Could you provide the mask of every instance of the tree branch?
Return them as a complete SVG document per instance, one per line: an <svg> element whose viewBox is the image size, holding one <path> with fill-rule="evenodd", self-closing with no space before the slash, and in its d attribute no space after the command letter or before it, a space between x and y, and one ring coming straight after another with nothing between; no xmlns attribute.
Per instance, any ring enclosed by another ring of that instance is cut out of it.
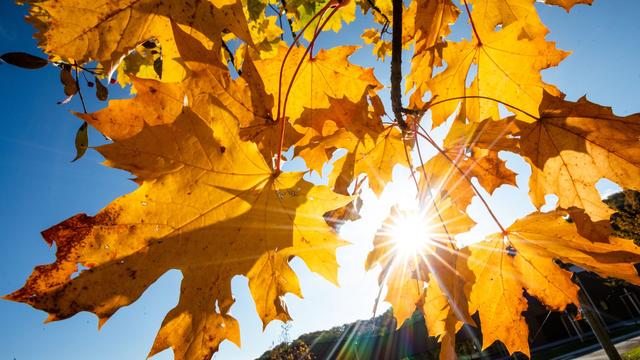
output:
<svg viewBox="0 0 640 360"><path fill-rule="evenodd" d="M391 96L392 110L396 121L398 125L403 131L408 129L407 125L402 116L402 95L401 90L402 72L401 68L402 56L402 36L403 0L393 0L392 45L391 74Z"/></svg>
<svg viewBox="0 0 640 360"><path fill-rule="evenodd" d="M381 10L375 3L373 0L367 0L367 2L370 6L372 10L376 12L385 20L385 24L384 25L385 27L392 22L390 20Z"/></svg>

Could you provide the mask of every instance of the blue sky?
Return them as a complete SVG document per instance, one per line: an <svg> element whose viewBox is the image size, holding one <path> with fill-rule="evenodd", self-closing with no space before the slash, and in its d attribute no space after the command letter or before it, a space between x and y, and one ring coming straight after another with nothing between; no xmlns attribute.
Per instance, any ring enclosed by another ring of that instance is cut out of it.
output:
<svg viewBox="0 0 640 360"><path fill-rule="evenodd" d="M6 65L0 65L0 200L0 228L4 231L0 240L0 293L6 294L20 287L34 266L53 261L54 253L41 239L39 232L79 212L93 214L113 199L134 189L135 185L124 172L100 166L101 158L91 150L81 161L70 163L75 154L73 139L80 122L68 110L80 110L77 100L63 107L55 103L64 98L56 69L50 67L40 71L27 71ZM619 116L640 111L640 23L636 20L640 12L640 2L624 0L597 0L593 7L578 6L568 15L560 8L539 7L544 21L551 30L550 39L558 42L559 48L572 50L573 54L557 68L543 73L546 81L555 84L573 101L586 93L593 102L612 106ZM164 316L177 302L181 274L172 270L151 287L138 302L120 311L98 332L96 317L85 312L62 322L42 324L47 315L22 304L0 301L0 359L140 359L145 357ZM341 288L337 288L309 271L300 261L294 259L294 266L300 277L304 300L287 295L289 308L294 320L289 331L291 339L305 332L323 329L370 316L377 291L375 283L378 274L363 272L363 263L375 230L375 222L383 218L385 208L368 195L370 200L364 210L365 221L344 225L342 234L352 245L338 251ZM280 322L272 322L263 333L244 278L236 277L232 283L237 301L231 311L241 322L242 350L230 343L224 343L215 359L246 359L256 357L279 341L282 331ZM0 53L11 51L36 52L32 26L23 21L24 10L5 0L0 5ZM516 217L532 210L526 196L526 167L521 162L509 160L509 166L524 174L518 178L520 189L508 188L498 190L491 200L503 222L508 224ZM359 29L372 26L359 19L343 35L323 34L324 44L330 45L337 41L359 44ZM388 65L371 61L370 48L366 47L352 56L352 61L367 66L377 66L376 74L382 82L388 83ZM493 230L479 206L474 202L470 211L476 220L488 224L479 228L477 233ZM383 196L382 203L387 205L401 193L392 189ZM90 100L88 107L91 112L105 105ZM154 359L172 359L171 351L165 351ZM460 26L454 36L466 36L467 26ZM127 94L112 87L112 95L121 97ZM93 132L92 145L101 139ZM603 191L611 191L611 186L603 186Z"/></svg>

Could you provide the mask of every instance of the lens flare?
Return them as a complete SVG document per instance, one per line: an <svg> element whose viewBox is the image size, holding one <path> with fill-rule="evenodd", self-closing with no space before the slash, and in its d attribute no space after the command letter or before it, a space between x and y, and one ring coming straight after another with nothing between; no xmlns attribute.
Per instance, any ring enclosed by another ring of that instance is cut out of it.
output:
<svg viewBox="0 0 640 360"><path fill-rule="evenodd" d="M390 230L390 239L397 254L402 257L409 257L424 253L426 251L430 241L430 237L427 231L427 227L424 223L424 218L416 215L410 215L406 216L399 216L394 220L394 224Z"/></svg>

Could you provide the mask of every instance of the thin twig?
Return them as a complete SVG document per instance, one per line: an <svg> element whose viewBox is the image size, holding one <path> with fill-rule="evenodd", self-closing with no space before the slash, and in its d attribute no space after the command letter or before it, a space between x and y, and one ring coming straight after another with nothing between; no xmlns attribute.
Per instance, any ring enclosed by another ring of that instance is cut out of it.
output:
<svg viewBox="0 0 640 360"><path fill-rule="evenodd" d="M383 23L383 29L387 29L386 28L391 21L390 20L381 10L375 3L373 0L367 0L367 2L370 6L372 10L376 12L384 19L385 23L384 25Z"/></svg>
<svg viewBox="0 0 640 360"><path fill-rule="evenodd" d="M78 69L88 72L94 75L102 75L102 71L97 71L103 69L99 68L92 68L84 67L74 62L73 66ZM65 62L59 61L49 61L53 64L58 66L67 65L72 65Z"/></svg>
<svg viewBox="0 0 640 360"><path fill-rule="evenodd" d="M458 166L446 153L443 149L439 147L427 132L420 125L420 129L425 133L415 132L426 140L443 156L449 161L456 170L460 173L470 186L474 192L479 198L496 224L500 229L503 234L507 233L505 229L497 218L495 214L482 195L477 188L469 178L467 173Z"/></svg>
<svg viewBox="0 0 640 360"><path fill-rule="evenodd" d="M88 113L81 90L79 79L79 73L78 68L79 68L78 64L74 60L75 74L75 80L77 88L77 90L82 106L84 114Z"/></svg>
<svg viewBox="0 0 640 360"><path fill-rule="evenodd" d="M392 109L396 122L403 131L407 129L407 123L404 121L402 111L402 95L401 91L402 71L401 67L402 57L402 36L403 0L393 0L392 43L391 76L391 97Z"/></svg>
<svg viewBox="0 0 640 360"><path fill-rule="evenodd" d="M419 194L420 188L419 183L415 175L415 171L414 171L412 163L408 152L406 144L405 146L405 141L404 136L402 139L404 152L407 163L409 165L411 176L418 192Z"/></svg>
<svg viewBox="0 0 640 360"><path fill-rule="evenodd" d="M338 11L339 7L336 7L332 9L329 15L322 23L318 29L318 31L307 48L306 49L293 73L285 94L284 100L281 113L281 93L283 72L286 60L292 48L306 29L318 16L322 17L327 10L332 7L333 1L330 1L316 14L312 18L305 26L295 39L293 44L289 48L283 59L280 69L278 91L278 101L276 121L280 121L280 135L276 165L276 173L280 173L281 169L281 162L285 133L286 109L289 95L298 72L307 55L310 53L317 38L317 36L334 14Z"/></svg>
<svg viewBox="0 0 640 360"><path fill-rule="evenodd" d="M422 166L421 167L427 188L428 196L431 198L433 207L435 209L441 224L453 249L457 249L455 242L448 229L443 217L432 193L432 189L426 171L424 167L424 161L421 152L418 139L417 140L418 133L416 127L420 122L416 121L413 129L414 133L414 140L416 147L419 159ZM418 189L419 194L421 189Z"/></svg>
<svg viewBox="0 0 640 360"><path fill-rule="evenodd" d="M407 114L416 115L420 116L433 107L440 104L452 101L468 99L481 99L493 101L520 112L529 117L535 120L540 120L540 118L518 107L497 99L490 97L478 95L468 95L466 96L462 96L449 98L437 101L431 103L427 103L425 107L421 109L413 109L403 108L402 111Z"/></svg>
<svg viewBox="0 0 640 360"><path fill-rule="evenodd" d="M284 29L283 26L282 18L283 10L281 9L277 9L274 5L270 4L268 4L269 8L273 11L278 15L278 20L279 26L281 29ZM283 31L280 36L280 40L284 40L284 30L283 30Z"/></svg>

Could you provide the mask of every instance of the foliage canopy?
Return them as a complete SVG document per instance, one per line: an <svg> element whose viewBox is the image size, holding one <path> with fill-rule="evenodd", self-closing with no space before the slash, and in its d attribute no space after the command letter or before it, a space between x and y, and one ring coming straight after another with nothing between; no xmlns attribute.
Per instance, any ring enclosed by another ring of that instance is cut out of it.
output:
<svg viewBox="0 0 640 360"><path fill-rule="evenodd" d="M49 312L49 320L65 319L83 310L95 313L103 325L117 310L133 302L166 271L178 268L184 275L179 303L166 317L149 354L172 348L176 359L209 359L224 339L240 344L239 324L228 312L234 301L229 283L234 275L246 275L263 326L274 320L290 320L283 297L288 292L302 297L297 277L288 262L299 256L311 270L337 284L336 248L346 244L332 227L357 216L358 197L365 185L380 195L397 165L409 168L418 191L427 243L407 262L389 237L403 211L395 208L374 241L366 267L382 266L380 283L387 286L386 300L392 304L398 327L417 309L424 312L428 329L442 341L442 359L455 358L455 333L465 324L483 327L483 348L501 340L510 351L529 355L528 328L521 313L527 309L526 292L556 311L578 303L578 290L564 264L573 264L601 275L640 284L634 263L640 262L640 247L610 234L609 218L613 211L602 202L595 184L604 177L627 189L640 190L640 113L620 118L610 108L582 100L566 101L560 89L543 81L540 71L557 65L569 54L545 39L548 31L538 17L533 0L376 0L125 0L26 0L41 45L49 60L22 53L2 54L2 61L29 69L41 68L49 62L59 67L65 94L84 103L79 74L95 76L87 83L101 100L108 99L107 83L116 70L120 84L131 84L136 94L132 99L113 100L101 111L76 113L84 122L75 140L79 159L88 147L87 125L95 128L112 142L95 148L105 159L105 165L131 172L140 187L111 203L94 216L78 214L42 232L46 242L56 245L56 262L36 267L22 288L4 297ZM517 154L531 166L530 199L539 210L549 193L558 196L557 210L532 213L507 227L502 224L481 195L515 183L515 174L498 155L501 150ZM362 37L379 59L391 56L391 109L386 109L377 92L384 87L371 70L349 62L356 47L343 46L315 51L314 43L324 30L338 31L355 17L359 10L382 27L362 30ZM463 248L453 238L475 226L466 211L474 196L479 198L500 232ZM332 161L327 185L313 184L302 177L309 171L321 172L340 148L345 155ZM283 152L293 147L293 154L305 160L308 171L283 172ZM470 40L451 41L447 38L455 21L470 22ZM411 71L403 78L400 65L402 49L412 49ZM576 4L590 4L593 0L545 0L568 11ZM448 132L441 145L430 134L435 127L446 127ZM421 157L420 144L434 147L438 153L428 160ZM401 80L409 100L402 104ZM478 312L480 325L470 316ZM294 41L283 41L287 32Z"/></svg>

